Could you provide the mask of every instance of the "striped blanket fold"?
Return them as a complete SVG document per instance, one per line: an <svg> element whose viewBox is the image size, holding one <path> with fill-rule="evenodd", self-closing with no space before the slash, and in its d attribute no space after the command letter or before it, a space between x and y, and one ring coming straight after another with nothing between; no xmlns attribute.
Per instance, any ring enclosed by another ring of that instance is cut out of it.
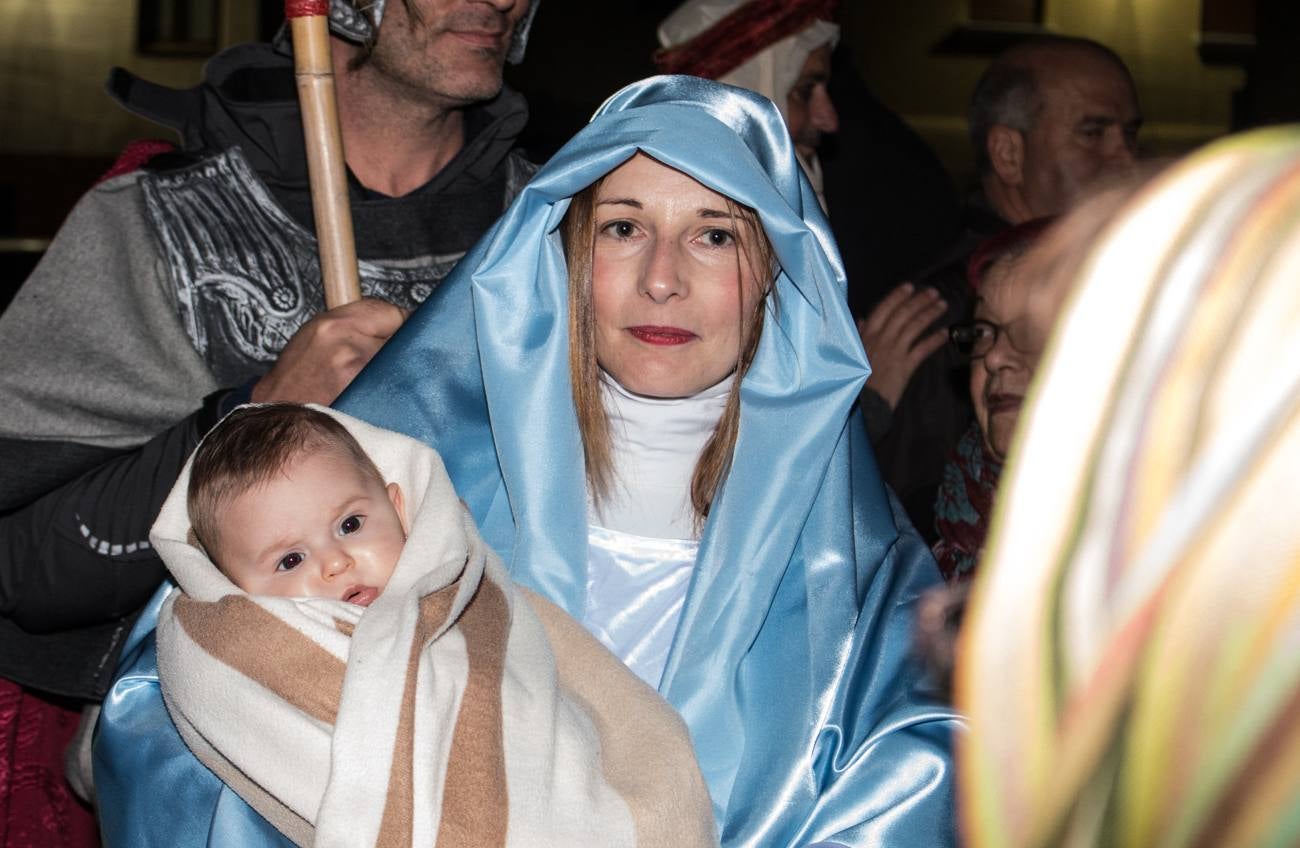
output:
<svg viewBox="0 0 1300 848"><path fill-rule="evenodd" d="M499 558L483 543L433 450L413 440L327 410L349 428L385 476L406 492L411 531L389 585L368 609L330 599L295 599L246 595L221 574L192 539L186 507L187 466L150 535L183 591L171 594L158 625L158 662L164 700L180 734L199 759L296 844L325 846L569 846L573 845L684 846L717 844L711 805L684 724L670 707L556 606L512 584Z"/></svg>

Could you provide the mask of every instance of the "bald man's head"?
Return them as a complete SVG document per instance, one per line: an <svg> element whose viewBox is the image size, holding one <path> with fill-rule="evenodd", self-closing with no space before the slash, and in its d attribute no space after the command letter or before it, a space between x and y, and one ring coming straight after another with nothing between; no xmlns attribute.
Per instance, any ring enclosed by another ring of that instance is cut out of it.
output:
<svg viewBox="0 0 1300 848"><path fill-rule="evenodd" d="M1006 51L990 66L976 87L970 110L970 133L986 195L1000 214L1013 223L1045 215L1059 214L1071 207L1087 187L1103 176L1131 170L1136 154L1136 138L1141 119L1134 82L1120 58L1105 46L1084 39L1054 37L1029 40Z"/></svg>

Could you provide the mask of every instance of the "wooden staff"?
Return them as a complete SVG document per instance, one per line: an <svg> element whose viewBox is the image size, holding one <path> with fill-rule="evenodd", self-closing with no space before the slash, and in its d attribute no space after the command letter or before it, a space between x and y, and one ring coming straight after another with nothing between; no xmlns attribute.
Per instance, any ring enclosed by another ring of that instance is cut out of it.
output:
<svg viewBox="0 0 1300 848"><path fill-rule="evenodd" d="M297 86L303 119L310 184L327 309L361 299L356 252L348 195L343 144L337 110L328 24L329 0L286 0L285 12L291 28Z"/></svg>

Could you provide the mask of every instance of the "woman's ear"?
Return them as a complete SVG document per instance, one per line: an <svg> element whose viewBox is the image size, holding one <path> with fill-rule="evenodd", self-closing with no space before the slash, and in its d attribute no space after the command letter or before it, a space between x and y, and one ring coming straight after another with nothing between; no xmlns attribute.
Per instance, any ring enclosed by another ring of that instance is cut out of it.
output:
<svg viewBox="0 0 1300 848"><path fill-rule="evenodd" d="M410 530L404 504L404 497L400 486L396 482L387 484L386 489L390 500L398 516L404 535L409 536Z"/></svg>
<svg viewBox="0 0 1300 848"><path fill-rule="evenodd" d="M1023 181L1024 135L1018 130L1001 124L991 127L986 139L988 157L992 168L1001 182L1009 186L1019 186Z"/></svg>

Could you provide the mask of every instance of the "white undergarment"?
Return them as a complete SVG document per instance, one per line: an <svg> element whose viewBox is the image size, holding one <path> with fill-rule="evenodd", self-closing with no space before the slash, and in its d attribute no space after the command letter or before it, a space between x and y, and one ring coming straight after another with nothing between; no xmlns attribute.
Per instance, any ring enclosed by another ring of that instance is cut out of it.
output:
<svg viewBox="0 0 1300 848"><path fill-rule="evenodd" d="M698 549L689 494L691 478L698 458L722 413L734 378L730 377L690 398L663 400L634 395L605 376L603 398L611 429L614 482L609 498L598 508L589 504L589 564L582 624L651 686L658 686L679 620Z"/></svg>
<svg viewBox="0 0 1300 848"><path fill-rule="evenodd" d="M592 523L609 529L654 538L688 539L696 536L689 494L691 478L700 455L724 409L733 380L732 376L692 397L676 399L649 398L633 394L606 376L602 382L602 396L610 427L614 480L608 497L599 509L589 509Z"/></svg>

